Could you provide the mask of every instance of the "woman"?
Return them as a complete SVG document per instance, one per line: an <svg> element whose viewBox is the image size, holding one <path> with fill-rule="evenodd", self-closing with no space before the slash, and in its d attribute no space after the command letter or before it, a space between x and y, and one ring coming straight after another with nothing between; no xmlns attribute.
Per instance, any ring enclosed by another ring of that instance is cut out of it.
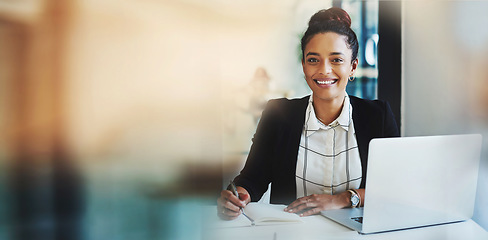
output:
<svg viewBox="0 0 488 240"><path fill-rule="evenodd" d="M311 17L308 28L301 41L302 55L302 65L306 82L312 91L312 95L299 99L278 99L269 101L259 123L247 161L241 173L234 180L237 186L238 198L230 191L223 190L218 201L219 216L224 219L235 219L240 213L240 208L252 201L258 201L271 183L271 203L290 204L283 210L305 216L319 213L322 210L349 207L358 207L364 205L366 171L369 141L374 138L399 136L399 132L389 105L385 102L377 100L366 100L347 95L345 90L349 80L353 80L358 63L358 43L356 35L350 27L351 23L349 15L341 8L332 8L318 12Z"/></svg>

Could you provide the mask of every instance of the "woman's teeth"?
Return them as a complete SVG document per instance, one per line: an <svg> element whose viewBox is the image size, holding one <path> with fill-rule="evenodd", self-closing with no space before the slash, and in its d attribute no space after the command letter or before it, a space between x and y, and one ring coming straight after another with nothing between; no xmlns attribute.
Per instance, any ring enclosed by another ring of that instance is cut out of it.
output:
<svg viewBox="0 0 488 240"><path fill-rule="evenodd" d="M317 80L317 83L322 84L327 84L327 85L335 83L337 80L333 80L321 81Z"/></svg>

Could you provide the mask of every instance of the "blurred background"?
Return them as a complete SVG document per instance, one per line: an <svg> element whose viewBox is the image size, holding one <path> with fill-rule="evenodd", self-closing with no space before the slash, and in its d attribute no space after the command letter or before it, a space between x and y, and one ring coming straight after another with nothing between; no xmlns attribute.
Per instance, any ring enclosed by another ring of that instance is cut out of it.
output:
<svg viewBox="0 0 488 240"><path fill-rule="evenodd" d="M137 0L0 0L0 144L0 239L201 239L201 206L214 204L219 193L238 172L244 163L257 122L267 99L281 97L293 98L308 95L310 91L303 79L299 42L311 15L321 9L339 5L349 13L360 42L360 66L354 82L348 83L348 94L370 99L380 96L377 85L379 77L377 47L382 38L378 31L379 1L255 0ZM401 83L401 129L404 136L481 132L485 138L474 220L488 230L488 195L488 151L486 141L488 134L488 32L487 1L404 1L398 2L401 7L401 78L385 80Z"/></svg>

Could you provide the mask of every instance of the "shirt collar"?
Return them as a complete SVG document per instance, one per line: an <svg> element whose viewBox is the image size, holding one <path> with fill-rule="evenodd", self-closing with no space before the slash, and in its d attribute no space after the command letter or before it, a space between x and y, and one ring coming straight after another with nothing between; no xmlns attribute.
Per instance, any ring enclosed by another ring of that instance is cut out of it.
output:
<svg viewBox="0 0 488 240"><path fill-rule="evenodd" d="M307 109L305 123L306 123L307 135L308 136L312 134L316 131L320 129L324 129L326 130L335 127L342 127L347 132L352 121L352 107L350 103L350 99L347 93L346 93L344 101L343 107L339 116L333 122L326 126L316 117L315 111L313 107L313 92L309 99L309 103Z"/></svg>

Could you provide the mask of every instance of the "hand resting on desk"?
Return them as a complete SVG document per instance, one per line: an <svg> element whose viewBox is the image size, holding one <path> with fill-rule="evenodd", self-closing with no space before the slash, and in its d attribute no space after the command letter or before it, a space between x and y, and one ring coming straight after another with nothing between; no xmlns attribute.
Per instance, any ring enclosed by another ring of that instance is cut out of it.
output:
<svg viewBox="0 0 488 240"><path fill-rule="evenodd" d="M238 199L231 191L227 190L222 190L220 196L217 201L218 207L217 205L218 216L222 219L227 220L231 220L237 218L241 213L240 207L244 208L251 200L249 194L247 190L243 188L238 186L237 191L239 195Z"/></svg>
<svg viewBox="0 0 488 240"><path fill-rule="evenodd" d="M284 210L291 213L299 213L300 216L307 216L311 215L318 214L323 210L338 209L349 207L351 206L350 193L346 191L335 195L321 194L314 194L307 196L299 198L286 207ZM357 189L359 195L364 197L364 189ZM362 206L364 203L364 198L362 197L361 204Z"/></svg>

